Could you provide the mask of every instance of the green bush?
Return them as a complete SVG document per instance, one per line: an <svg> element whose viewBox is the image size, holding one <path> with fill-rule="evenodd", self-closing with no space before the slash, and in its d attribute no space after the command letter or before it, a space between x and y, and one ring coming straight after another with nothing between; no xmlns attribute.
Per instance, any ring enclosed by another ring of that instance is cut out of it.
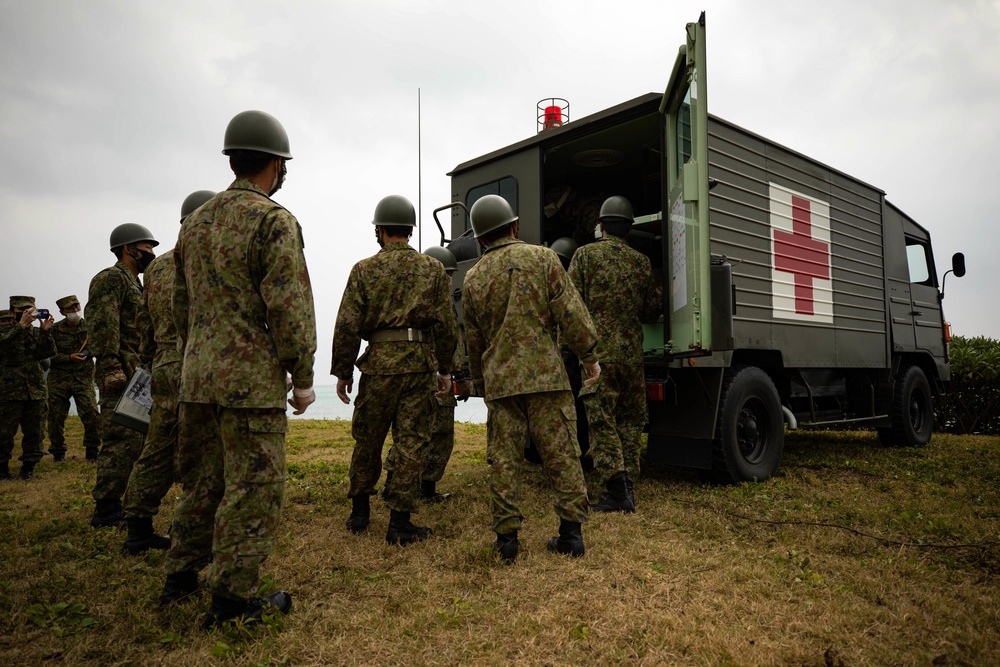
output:
<svg viewBox="0 0 1000 667"><path fill-rule="evenodd" d="M992 435L1000 435L1000 341L982 337L968 338L954 336L950 345L951 383L949 393L941 398L937 406L936 421L939 429L958 434L978 433Z"/></svg>

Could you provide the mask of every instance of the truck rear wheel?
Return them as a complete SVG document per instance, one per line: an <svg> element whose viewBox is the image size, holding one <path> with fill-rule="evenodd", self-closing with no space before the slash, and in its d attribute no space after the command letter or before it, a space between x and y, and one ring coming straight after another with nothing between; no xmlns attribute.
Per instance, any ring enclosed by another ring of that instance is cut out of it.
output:
<svg viewBox="0 0 1000 667"><path fill-rule="evenodd" d="M891 413L892 423L891 427L877 430L882 443L891 446L924 446L930 441L933 429L934 412L932 391L926 375L919 366L908 366L897 375Z"/></svg>
<svg viewBox="0 0 1000 667"><path fill-rule="evenodd" d="M784 440L784 422L778 393L769 376L757 367L734 367L727 372L721 395L720 408L713 453L713 466L717 475L728 481L740 482L766 480L777 471L782 456Z"/></svg>

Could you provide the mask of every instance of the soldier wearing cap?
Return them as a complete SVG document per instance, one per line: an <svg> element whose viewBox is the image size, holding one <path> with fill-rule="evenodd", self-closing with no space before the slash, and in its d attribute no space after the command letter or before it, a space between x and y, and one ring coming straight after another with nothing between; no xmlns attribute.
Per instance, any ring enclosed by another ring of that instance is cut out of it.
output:
<svg viewBox="0 0 1000 667"><path fill-rule="evenodd" d="M353 266L343 295L334 332L331 374L337 377L337 393L344 404L350 403L354 365L362 372L352 420L352 432L355 442L349 473L352 511L346 525L354 534L367 530L370 519L370 498L381 473L382 449L390 427L393 432L394 463L393 478L385 501L391 511L385 540L390 544L406 545L429 536L431 529L411 523L411 513L418 509L420 478L424 468L426 447L429 442L437 371L437 396L443 398L452 392L451 376L457 323L450 299L450 283L441 262L418 252L407 243L417 223L413 204L403 196L389 195L378 202L372 222L381 251ZM369 342L365 353L357 357L363 339Z"/></svg>
<svg viewBox="0 0 1000 667"><path fill-rule="evenodd" d="M601 239L576 250L569 268L569 274L592 316L600 338L598 353L602 361L603 373L593 392L582 392L588 423L590 449L597 477L607 490L600 501L591 507L594 512L635 512L633 483L639 477L640 437L647 419L642 345L643 341L642 322L656 319L662 307L662 291L652 278L650 262L646 256L630 247L626 241L633 223L633 207L625 197L611 196L603 204L600 211Z"/></svg>
<svg viewBox="0 0 1000 667"><path fill-rule="evenodd" d="M96 377L100 394L102 444L97 463L97 477L92 493L96 505L91 522L92 527L120 526L124 521L122 513L122 500L131 470L142 449L142 436L139 432L111 420L115 406L125 389L129 378L140 365L137 316L141 305L142 289L138 277L155 257L153 249L158 243L147 228L134 222L118 225L111 233L109 245L118 262L98 273L91 281L85 312L89 327L88 348L96 360Z"/></svg>
<svg viewBox="0 0 1000 667"><path fill-rule="evenodd" d="M67 449L63 433L71 399L75 402L77 410L84 427L84 446L87 460L96 460L101 442L101 426L94 384L94 364L87 348L88 336L88 326L82 315L80 302L74 294L57 300L56 304L64 318L54 324L52 333L56 346L56 353L51 359L51 367L46 381L48 390L48 418L49 452L56 462L65 461Z"/></svg>
<svg viewBox="0 0 1000 667"><path fill-rule="evenodd" d="M174 252L175 277L171 310L183 356L179 397L177 459L183 490L173 517L170 548L165 559L166 580L160 603L178 601L198 588L198 571L210 563L206 584L213 597L206 624L219 625L228 620L260 618L269 608L287 614L293 601L285 590L258 598L261 564L274 550L285 486L286 380L290 375L293 396L287 401L299 415L314 401L313 376L316 336L314 305L301 228L295 217L271 198L283 184L290 153L288 135L276 118L262 111L246 111L236 115L226 128L223 148L236 179L228 187L185 219Z"/></svg>
<svg viewBox="0 0 1000 667"><path fill-rule="evenodd" d="M42 319L37 315L34 296L11 296L10 300L13 322L0 328L0 422L0 480L12 479L9 469L9 461L12 455L15 435L19 425L22 431L20 480L32 480L35 465L42 458L43 422L46 396L44 374L40 362L55 353L55 346L51 331L54 321L50 314ZM41 319L40 329L32 326L36 319Z"/></svg>
<svg viewBox="0 0 1000 667"><path fill-rule="evenodd" d="M464 317L470 372L476 394L484 396L488 408L487 445L493 513L494 547L505 562L515 561L518 551L518 533L523 517L520 510L521 460L528 435L537 445L546 474L552 482L555 510L560 520L559 535L548 540L549 550L578 557L586 553L580 525L587 520L587 496L577 439L574 403L557 336L581 358L589 386L596 382L602 372L596 355L597 335L588 312L555 253L549 248L529 245L517 239L519 220L509 203L498 195L486 195L475 202L469 214L476 237L485 250L482 258L466 274L463 291Z"/></svg>
<svg viewBox="0 0 1000 667"><path fill-rule="evenodd" d="M430 438L424 458L425 464L420 480L420 500L427 502L441 502L449 499L450 494L439 492L436 485L442 478L454 447L455 409L458 401L468 401L472 386L468 380L464 337L457 323L457 311L455 335L457 342L451 364L453 381L457 390L457 395L451 392L444 396L435 396ZM440 261L450 279L457 270L457 259L450 249L439 246L425 249L424 254ZM391 447L385 459L386 481L382 494L383 500L388 498L396 455L396 447ZM455 296L452 301L452 307L455 312Z"/></svg>
<svg viewBox="0 0 1000 667"><path fill-rule="evenodd" d="M123 512L128 532L122 551L136 556L151 549L167 549L170 545L170 538L154 533L153 518L157 513L162 500L174 482L174 465L178 431L178 399L181 375L181 354L177 349L177 334L172 313L172 300L175 269L172 249L154 258L144 272L143 303L137 320L141 336L139 352L143 367L151 369L153 402L148 429L141 453L132 469L125 492ZM215 192L202 190L191 193L182 204L180 216L181 224L192 213L215 196Z"/></svg>

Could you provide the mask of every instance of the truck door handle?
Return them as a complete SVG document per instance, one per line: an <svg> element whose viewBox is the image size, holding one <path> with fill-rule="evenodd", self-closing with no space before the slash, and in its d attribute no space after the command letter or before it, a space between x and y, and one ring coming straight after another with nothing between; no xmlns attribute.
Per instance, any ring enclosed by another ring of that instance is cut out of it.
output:
<svg viewBox="0 0 1000 667"><path fill-rule="evenodd" d="M921 311L911 311L911 316L923 316L923 312Z"/></svg>

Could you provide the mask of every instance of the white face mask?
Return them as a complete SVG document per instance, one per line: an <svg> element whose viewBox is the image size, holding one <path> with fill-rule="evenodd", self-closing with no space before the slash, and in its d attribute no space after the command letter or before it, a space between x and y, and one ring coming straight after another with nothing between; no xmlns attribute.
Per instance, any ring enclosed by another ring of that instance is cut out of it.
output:
<svg viewBox="0 0 1000 667"><path fill-rule="evenodd" d="M74 323L80 321L82 318L82 313L78 311L76 312L71 312L66 315L67 320Z"/></svg>

